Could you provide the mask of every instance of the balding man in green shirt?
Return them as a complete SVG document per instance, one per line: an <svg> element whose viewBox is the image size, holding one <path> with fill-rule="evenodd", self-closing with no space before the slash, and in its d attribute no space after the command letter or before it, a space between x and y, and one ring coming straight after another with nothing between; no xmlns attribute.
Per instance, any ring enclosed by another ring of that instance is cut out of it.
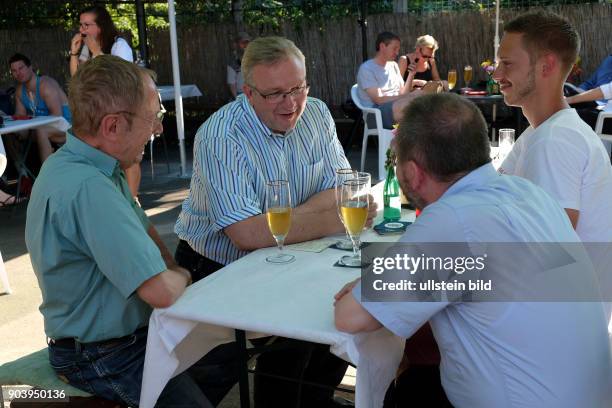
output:
<svg viewBox="0 0 612 408"><path fill-rule="evenodd" d="M69 102L73 117L73 129L68 133L66 145L46 161L34 186L27 213L26 242L43 297L40 309L43 314L51 364L60 378L90 393L131 406L138 406L146 345L148 320L153 307L168 307L176 301L190 282L190 273L177 265L143 211L133 200L122 169L141 161L144 147L151 135L162 132L163 110L150 72L113 56L100 56L83 65L69 84ZM212 407L197 383L189 372L176 376L164 390L157 406L171 407L176 406Z"/></svg>

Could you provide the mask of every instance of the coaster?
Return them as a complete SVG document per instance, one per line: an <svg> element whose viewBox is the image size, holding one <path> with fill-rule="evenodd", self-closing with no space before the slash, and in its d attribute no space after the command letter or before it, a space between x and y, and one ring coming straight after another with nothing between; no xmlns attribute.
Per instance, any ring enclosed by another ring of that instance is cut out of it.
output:
<svg viewBox="0 0 612 408"><path fill-rule="evenodd" d="M413 224L410 222L401 221L393 222L386 222L384 221L379 224L373 227L374 231L381 235L385 235L402 234L406 229L408 225Z"/></svg>
<svg viewBox="0 0 612 408"><path fill-rule="evenodd" d="M335 243L328 247L334 249L335 249L352 252L353 251L352 244L349 248L339 247L337 245L337 243ZM368 242L362 242L360 246L360 249L362 249L366 247L371 244Z"/></svg>
<svg viewBox="0 0 612 408"><path fill-rule="evenodd" d="M355 266L351 266L344 264L339 258L339 260L335 262L333 266L335 267L354 268L361 268L366 267L370 265L370 263L363 263L362 261L361 265Z"/></svg>

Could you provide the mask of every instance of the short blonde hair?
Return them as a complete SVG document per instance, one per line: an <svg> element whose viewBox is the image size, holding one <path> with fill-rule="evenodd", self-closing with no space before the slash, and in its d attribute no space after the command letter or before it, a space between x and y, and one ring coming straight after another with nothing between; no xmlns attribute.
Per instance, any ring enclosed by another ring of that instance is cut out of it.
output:
<svg viewBox="0 0 612 408"><path fill-rule="evenodd" d="M415 48L432 48L434 52L438 49L438 43L433 36L429 35L425 35L418 37L415 44Z"/></svg>
<svg viewBox="0 0 612 408"><path fill-rule="evenodd" d="M144 79L146 74L155 80L155 74L151 71L112 55L101 55L81 65L75 75L69 82L69 105L72 115L74 133L78 135L95 135L104 116L110 113L121 111L127 111L131 112L140 107L144 102L145 90ZM131 117L126 118L131 126Z"/></svg>
<svg viewBox="0 0 612 408"><path fill-rule="evenodd" d="M272 65L287 58L295 57L305 65L305 57L298 47L289 39L282 37L270 36L272 37L261 37L251 41L245 50L241 66L244 78L246 84L252 84L252 72L255 66L260 65Z"/></svg>

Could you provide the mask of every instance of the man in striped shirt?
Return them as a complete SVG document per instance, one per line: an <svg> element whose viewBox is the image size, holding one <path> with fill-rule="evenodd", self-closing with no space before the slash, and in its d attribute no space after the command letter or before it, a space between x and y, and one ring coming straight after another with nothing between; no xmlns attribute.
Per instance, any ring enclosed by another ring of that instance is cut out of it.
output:
<svg viewBox="0 0 612 408"><path fill-rule="evenodd" d="M269 231L265 215L265 186L267 181L283 179L289 181L292 204L292 225L285 243L303 242L344 231L337 214L334 189L336 169L350 167L337 137L333 118L323 101L308 97L304 54L290 41L279 36L255 39L246 49L242 62L245 83L243 87L244 94L212 115L197 132L194 145L194 164L189 196L184 203L175 230L180 239L176 254L177 262L191 271L194 280L200 279L254 250L277 245ZM293 376L305 370L305 380L336 386L346 370L346 363L330 354L328 347L318 345L309 360L300 351L265 353L258 358L258 368L275 374ZM255 405L264 407L293 406L298 388L292 383L255 377ZM333 392L305 386L301 393L301 406L333 406L332 398ZM377 208L371 205L369 223Z"/></svg>

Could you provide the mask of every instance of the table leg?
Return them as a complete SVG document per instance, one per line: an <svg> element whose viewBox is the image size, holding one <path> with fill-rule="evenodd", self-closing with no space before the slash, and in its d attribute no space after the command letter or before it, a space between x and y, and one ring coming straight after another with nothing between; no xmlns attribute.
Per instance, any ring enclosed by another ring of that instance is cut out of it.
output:
<svg viewBox="0 0 612 408"><path fill-rule="evenodd" d="M235 332L235 337L238 348L238 358L241 364L239 375L239 386L240 404L241 408L250 408L249 380L248 377L248 365L249 357L247 349L246 336L244 331L236 329Z"/></svg>

